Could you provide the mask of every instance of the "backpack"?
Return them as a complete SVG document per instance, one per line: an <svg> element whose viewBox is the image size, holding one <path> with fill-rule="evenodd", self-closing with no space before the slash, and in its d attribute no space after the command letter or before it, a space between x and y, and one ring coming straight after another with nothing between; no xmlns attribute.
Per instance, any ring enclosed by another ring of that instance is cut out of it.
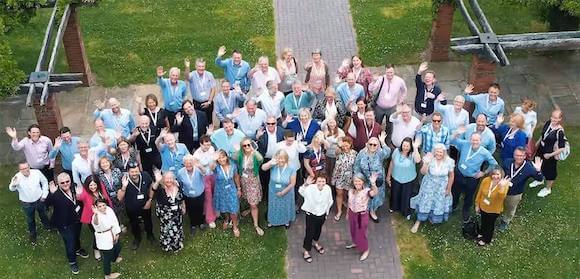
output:
<svg viewBox="0 0 580 279"><path fill-rule="evenodd" d="M462 234L465 239L472 240L476 240L480 229L479 227L479 223L477 219L477 217L472 216L467 220L469 221L464 222L462 226Z"/></svg>
<svg viewBox="0 0 580 279"><path fill-rule="evenodd" d="M556 156L555 157L556 160L563 161L567 159L571 152L570 146L568 140L564 137L565 141L566 139L564 146L564 150ZM559 134L557 131L557 142L554 146L554 149L557 150L560 142Z"/></svg>

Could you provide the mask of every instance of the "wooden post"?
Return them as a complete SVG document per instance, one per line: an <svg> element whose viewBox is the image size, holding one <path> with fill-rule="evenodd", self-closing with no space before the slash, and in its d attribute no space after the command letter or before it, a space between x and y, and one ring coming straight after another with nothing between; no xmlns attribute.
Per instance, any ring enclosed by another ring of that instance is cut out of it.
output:
<svg viewBox="0 0 580 279"><path fill-rule="evenodd" d="M64 33L63 42L69 67L69 71L73 73L82 73L83 75L81 78L84 86L90 86L94 84L90 68L86 54L79 19L79 14L77 10L78 7L71 5L71 13L67 25L67 27Z"/></svg>
<svg viewBox="0 0 580 279"><path fill-rule="evenodd" d="M432 61L449 61L449 51L452 28L454 9L455 11L454 5L450 3L446 4L441 4L437 12L437 17L432 24L432 29L427 56L427 60Z"/></svg>
<svg viewBox="0 0 580 279"><path fill-rule="evenodd" d="M40 105L40 101L41 95L36 93L33 105L38 124L40 127L42 134L52 139L54 139L59 136L59 129L63 127L62 119L57 101L56 95L52 93L48 95L45 105L43 106Z"/></svg>

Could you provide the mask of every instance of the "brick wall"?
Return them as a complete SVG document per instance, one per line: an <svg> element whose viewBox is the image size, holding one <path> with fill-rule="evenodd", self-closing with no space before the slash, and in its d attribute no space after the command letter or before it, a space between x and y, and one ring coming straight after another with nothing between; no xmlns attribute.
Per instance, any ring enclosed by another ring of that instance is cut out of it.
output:
<svg viewBox="0 0 580 279"><path fill-rule="evenodd" d="M73 73L83 73L82 81L84 86L90 86L94 84L92 77L90 68L86 54L82 35L80 27L79 14L76 7L71 6L71 12L63 38L63 43L69 67L69 71Z"/></svg>
<svg viewBox="0 0 580 279"><path fill-rule="evenodd" d="M487 92L488 88L491 83L496 82L496 64L492 61L477 54L474 54L473 56L469 74L469 83L473 84L475 88L474 89L475 92Z"/></svg>
<svg viewBox="0 0 580 279"><path fill-rule="evenodd" d="M427 60L432 61L449 61L449 51L452 28L454 9L454 5L450 4L442 4L439 8L437 14L437 18L433 21L429 46L427 53Z"/></svg>
<svg viewBox="0 0 580 279"><path fill-rule="evenodd" d="M58 105L56 96L54 93L50 93L44 106L40 106L40 100L41 94L35 94L34 107L36 117L39 125L41 129L42 134L54 140L55 138L59 136L59 130L63 125L62 118L60 113L60 109Z"/></svg>

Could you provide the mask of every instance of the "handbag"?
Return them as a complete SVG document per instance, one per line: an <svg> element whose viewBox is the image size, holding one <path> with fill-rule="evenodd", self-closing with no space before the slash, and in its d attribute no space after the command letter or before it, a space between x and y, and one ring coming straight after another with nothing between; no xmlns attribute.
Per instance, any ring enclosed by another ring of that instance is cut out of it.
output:
<svg viewBox="0 0 580 279"><path fill-rule="evenodd" d="M534 141L533 138L529 138L528 142L526 146L526 159L529 160L533 160L535 154L537 149Z"/></svg>
<svg viewBox="0 0 580 279"><path fill-rule="evenodd" d="M571 152L569 143L567 139L566 140L564 146L564 150L554 157L556 160L563 161L567 159ZM557 139L556 144L554 144L554 151L558 150L559 149L558 145L559 147L560 140L558 131L562 129L560 129L556 131Z"/></svg>
<svg viewBox="0 0 580 279"><path fill-rule="evenodd" d="M477 216L472 216L470 217L469 217L468 221L464 222L462 226L462 234L464 238L469 240L473 240L477 239L480 229L478 218Z"/></svg>

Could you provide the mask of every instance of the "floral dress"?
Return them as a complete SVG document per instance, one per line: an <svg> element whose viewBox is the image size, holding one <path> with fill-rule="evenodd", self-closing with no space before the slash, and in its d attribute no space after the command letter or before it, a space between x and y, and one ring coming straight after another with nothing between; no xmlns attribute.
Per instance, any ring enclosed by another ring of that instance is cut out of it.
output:
<svg viewBox="0 0 580 279"><path fill-rule="evenodd" d="M415 209L418 221L425 221L429 219L431 223L435 224L447 221L452 205L452 194L447 195L446 190L448 182L448 173L454 170L454 160L448 157L445 161L438 163L433 159L429 166L428 173L423 177L418 195L411 198L410 203L411 208Z"/></svg>
<svg viewBox="0 0 580 279"><path fill-rule="evenodd" d="M137 154L136 152L132 147L129 151L129 156L126 161L119 152L114 158L113 165L114 167L119 169L124 173L128 172L128 166L131 164L136 164L138 163L137 158Z"/></svg>
<svg viewBox="0 0 580 279"><path fill-rule="evenodd" d="M98 177L101 182L104 186L111 200L112 204L112 208L118 217L123 216L124 208L124 203L118 200L117 196L117 192L121 187L121 182L123 174L118 168L113 168L110 176L106 174L102 171L99 171Z"/></svg>
<svg viewBox="0 0 580 279"><path fill-rule="evenodd" d="M242 155L239 157L241 162L238 162L238 166L241 166L242 170L241 175L241 182L242 193L248 204L253 205L257 205L261 201L262 197L262 189L258 172L259 171L254 168L262 164L261 155L256 151L257 154L252 154L252 157L249 159Z"/></svg>
<svg viewBox="0 0 580 279"><path fill-rule="evenodd" d="M295 207L295 194L294 190L290 190L286 195L280 197L276 194L281 191L289 185L292 176L296 174L296 170L289 166L283 167L282 168L276 165L271 168L270 173L268 208L267 220L269 224L275 226L286 225L294 221L296 216Z"/></svg>
<svg viewBox="0 0 580 279"><path fill-rule="evenodd" d="M377 195L369 201L369 210L376 211L379 207L383 205L385 197L385 167L383 163L390 156L390 150L387 146L383 148L380 148L371 155L366 148L360 151L356 158L354 166L355 174L362 174L365 178L368 186L369 184L370 178L373 173L377 173L378 175L376 183L378 190Z"/></svg>
<svg viewBox="0 0 580 279"><path fill-rule="evenodd" d="M337 189L348 190L352 188L353 178L353 168L357 154L357 152L351 149L348 153L340 153L338 154L334 170L332 177L332 183Z"/></svg>
<svg viewBox="0 0 580 279"><path fill-rule="evenodd" d="M236 214L239 212L239 200L237 194L237 187L234 182L234 176L237 171L236 165L230 162L229 169L228 173L225 172L221 165L218 165L215 170L215 184L213 200L214 208L217 212L223 213L227 213Z"/></svg>
<svg viewBox="0 0 580 279"><path fill-rule="evenodd" d="M182 211L180 206L185 198L180 188L174 198L172 198L166 193L165 188L160 186L155 192L157 204L156 209L156 215L159 219L160 225L160 245L163 250L168 252L171 251L176 252L180 250L184 247L183 243L184 237Z"/></svg>

